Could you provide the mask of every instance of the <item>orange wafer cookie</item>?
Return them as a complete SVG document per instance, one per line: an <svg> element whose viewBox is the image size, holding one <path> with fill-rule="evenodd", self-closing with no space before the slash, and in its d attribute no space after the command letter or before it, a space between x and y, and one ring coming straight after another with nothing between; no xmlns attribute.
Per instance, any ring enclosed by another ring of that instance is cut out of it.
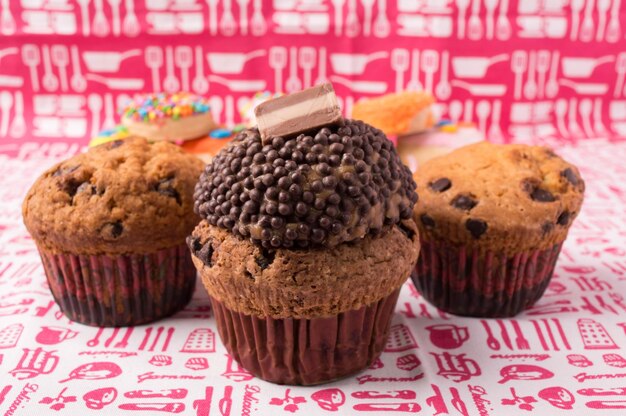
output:
<svg viewBox="0 0 626 416"><path fill-rule="evenodd" d="M353 107L352 118L361 120L378 128L388 135L402 135L426 130L434 125L434 118L431 110L431 106L434 102L434 98L428 93L424 92L406 92L390 94L378 97L359 100Z"/></svg>

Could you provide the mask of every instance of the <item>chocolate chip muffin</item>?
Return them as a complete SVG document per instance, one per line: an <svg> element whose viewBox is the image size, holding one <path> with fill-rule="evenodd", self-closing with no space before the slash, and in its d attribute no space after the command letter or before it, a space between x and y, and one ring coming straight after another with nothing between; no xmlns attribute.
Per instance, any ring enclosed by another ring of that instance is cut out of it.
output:
<svg viewBox="0 0 626 416"><path fill-rule="evenodd" d="M181 309L190 300L195 282L195 270L185 244L185 238L199 221L193 210L193 189L203 168L202 162L174 145L165 142L150 144L143 138L130 138L103 144L54 166L42 174L28 192L23 204L24 222L38 247L52 294L63 312L72 320L89 325L118 326L141 324L167 316Z"/></svg>
<svg viewBox="0 0 626 416"><path fill-rule="evenodd" d="M414 215L421 234L422 252L413 279L418 289L430 302L445 311L460 315L483 316L512 316L535 303L542 295L551 278L558 255L571 225L581 208L585 185L576 167L566 162L546 147L519 145L497 145L484 142L465 147L425 163L415 174L421 199L415 206Z"/></svg>
<svg viewBox="0 0 626 416"><path fill-rule="evenodd" d="M244 131L206 167L195 190L196 210L203 220L188 240L194 261L212 301L221 338L230 354L245 368L263 379L280 384L318 384L346 376L369 366L383 349L399 291L414 266L419 250L417 228L411 217L417 196L410 172L401 162L393 146L381 131L359 121L341 119L339 123L319 128L302 127L303 133L290 137L275 136L262 140L257 128Z"/></svg>

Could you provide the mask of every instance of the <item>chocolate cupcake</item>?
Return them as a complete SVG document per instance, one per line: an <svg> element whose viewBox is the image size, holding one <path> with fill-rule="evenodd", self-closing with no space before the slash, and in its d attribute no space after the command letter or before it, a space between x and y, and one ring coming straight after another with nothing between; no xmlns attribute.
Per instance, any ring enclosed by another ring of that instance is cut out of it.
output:
<svg viewBox="0 0 626 416"><path fill-rule="evenodd" d="M24 221L39 250L50 289L61 310L72 320L89 325L116 326L143 324L172 314L184 307L193 293L196 272L185 244L185 238L199 221L193 210L193 189L203 167L202 162L169 143L148 144L145 139L129 138L122 141L106 143L58 164L44 172L30 189L23 204Z"/></svg>
<svg viewBox="0 0 626 416"><path fill-rule="evenodd" d="M545 147L518 145L497 145L485 142L465 147L425 163L415 174L421 199L415 206L414 217L419 228L422 250L413 278L415 285L425 298L441 309L454 314L485 317L512 316L535 303L543 294L552 276L557 258L570 226L581 209L585 185L578 170Z"/></svg>
<svg viewBox="0 0 626 416"><path fill-rule="evenodd" d="M243 131L206 168L195 190L196 210L203 220L188 240L194 261L211 299L221 338L230 354L245 368L263 379L280 384L317 384L343 377L368 367L383 349L399 291L414 265L419 251L417 228L411 218L413 206L417 198L410 172L400 161L394 148L381 131L359 121L345 120L337 116L332 88L326 85L274 100L270 113L289 124L290 133L279 135L282 127L257 111L260 126L273 126L274 134L253 129ZM289 111L303 101L316 102L311 96L320 97L309 118ZM327 119L326 126L321 126L316 114L323 113ZM295 118L301 125L294 129Z"/></svg>

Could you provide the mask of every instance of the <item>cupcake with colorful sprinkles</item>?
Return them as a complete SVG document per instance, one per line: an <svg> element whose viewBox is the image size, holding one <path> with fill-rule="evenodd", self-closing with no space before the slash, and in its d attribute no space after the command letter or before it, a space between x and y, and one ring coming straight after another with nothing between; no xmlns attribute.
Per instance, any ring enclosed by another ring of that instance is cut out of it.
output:
<svg viewBox="0 0 626 416"><path fill-rule="evenodd" d="M174 94L162 93L155 93L144 95L138 95L121 109L121 122L130 134L144 137L151 141L162 141L181 142L207 136L217 126L210 112L209 99L189 93L179 92Z"/></svg>

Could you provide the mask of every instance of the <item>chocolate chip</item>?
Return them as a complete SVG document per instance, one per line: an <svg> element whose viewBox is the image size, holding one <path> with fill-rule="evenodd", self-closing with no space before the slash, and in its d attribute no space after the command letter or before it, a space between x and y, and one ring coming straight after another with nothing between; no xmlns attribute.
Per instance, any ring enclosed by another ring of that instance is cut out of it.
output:
<svg viewBox="0 0 626 416"><path fill-rule="evenodd" d="M122 140L115 140L109 143L108 148L109 150L117 148L123 145L124 141Z"/></svg>
<svg viewBox="0 0 626 416"><path fill-rule="evenodd" d="M433 218L426 214L422 214L420 217L420 219L425 228L429 228L430 229L434 228L436 224Z"/></svg>
<svg viewBox="0 0 626 416"><path fill-rule="evenodd" d="M70 178L63 180L59 184L60 188L65 192L71 197L74 197L82 183L81 181L70 177Z"/></svg>
<svg viewBox="0 0 626 416"><path fill-rule="evenodd" d="M561 172L561 176L562 176L568 180L572 185L576 186L579 182L579 178L571 168L567 168Z"/></svg>
<svg viewBox="0 0 626 416"><path fill-rule="evenodd" d="M552 193L546 190L539 188L535 188L530 194L531 199L538 202L554 202L556 199Z"/></svg>
<svg viewBox="0 0 626 416"><path fill-rule="evenodd" d="M81 193L86 192L92 195L96 194L96 186L91 184L90 182L82 182L78 188L77 187L76 193Z"/></svg>
<svg viewBox="0 0 626 416"><path fill-rule="evenodd" d="M405 234L409 240L413 240L413 238L415 235L415 234L414 230L406 226L403 222L399 222L398 225L399 230Z"/></svg>
<svg viewBox="0 0 626 416"><path fill-rule="evenodd" d="M189 248L194 255L202 248L202 245L199 237L195 236L189 236L186 238L186 242Z"/></svg>
<svg viewBox="0 0 626 416"><path fill-rule="evenodd" d="M451 187L452 183L451 182L448 178L440 178L433 182L429 183L429 186L433 191L438 192L443 192L447 190Z"/></svg>
<svg viewBox="0 0 626 416"><path fill-rule="evenodd" d="M478 201L476 201L472 195L467 195L459 194L451 200L451 205L456 208L462 210L470 211L472 209L477 205Z"/></svg>
<svg viewBox="0 0 626 416"><path fill-rule="evenodd" d="M563 211L559 216L556 223L562 226L566 226L569 222L570 217L570 213L567 211Z"/></svg>
<svg viewBox="0 0 626 416"><path fill-rule="evenodd" d="M170 197L175 199L178 205L182 205L182 201L179 192L175 188L173 184L173 178L169 178L167 179L163 179L158 182L155 187L155 191L165 196Z"/></svg>
<svg viewBox="0 0 626 416"><path fill-rule="evenodd" d="M255 257L255 261L258 266L263 270L267 269L274 261L276 253L275 251L268 250L262 249L261 251L261 255Z"/></svg>
<svg viewBox="0 0 626 416"><path fill-rule="evenodd" d="M102 236L106 240L116 239L122 235L123 231L123 226L120 220L112 223L108 223L104 225L101 231Z"/></svg>
<svg viewBox="0 0 626 416"><path fill-rule="evenodd" d="M56 177L69 174L77 170L80 166L81 165L74 165L76 166L64 167L60 167L55 170L51 176Z"/></svg>
<svg viewBox="0 0 626 416"><path fill-rule="evenodd" d="M551 222L545 222L542 226L542 233L544 236L546 235L554 229L554 224Z"/></svg>
<svg viewBox="0 0 626 416"><path fill-rule="evenodd" d="M479 238L486 232L488 227L486 222L482 220L478 219L468 219L465 224L467 229L475 239Z"/></svg>
<svg viewBox="0 0 626 416"><path fill-rule="evenodd" d="M195 255L199 259L206 265L210 267L212 267L212 256L214 252L211 242L211 240L209 240L203 245L201 249L197 251Z"/></svg>

